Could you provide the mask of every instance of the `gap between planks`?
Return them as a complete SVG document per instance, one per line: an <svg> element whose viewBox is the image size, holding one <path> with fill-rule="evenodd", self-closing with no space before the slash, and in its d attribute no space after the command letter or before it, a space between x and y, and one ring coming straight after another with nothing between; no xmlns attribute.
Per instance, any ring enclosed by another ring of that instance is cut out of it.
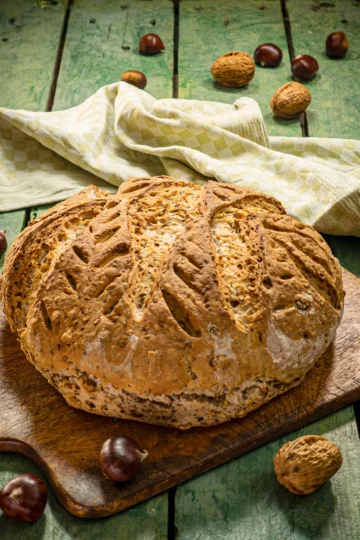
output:
<svg viewBox="0 0 360 540"><path fill-rule="evenodd" d="M178 534L177 528L175 522L175 514L176 508L175 510L176 490L176 485L168 490L168 537L167 535L168 540L174 540L177 538Z"/></svg>
<svg viewBox="0 0 360 540"><path fill-rule="evenodd" d="M180 12L180 0L172 0L174 8L174 17L173 52L173 98L178 98L178 61L179 39Z"/></svg>
<svg viewBox="0 0 360 540"><path fill-rule="evenodd" d="M178 62L179 40L180 12L180 0L172 0L174 11L174 21L173 44L173 75L172 79L173 91L173 98L178 98ZM178 535L175 521L176 503L176 485L168 490L168 527L167 536L168 540L175 540Z"/></svg>
<svg viewBox="0 0 360 540"><path fill-rule="evenodd" d="M290 59L290 63L295 57L295 51L293 41L291 28L291 24L287 7L286 0L280 0L282 14L285 33L288 46L288 50ZM304 137L310 137L308 123L306 112L305 112L300 115L299 119L301 127L302 135Z"/></svg>
<svg viewBox="0 0 360 540"><path fill-rule="evenodd" d="M173 50L173 75L172 79L173 91L173 98L178 98L178 62L179 40L180 14L180 0L172 0L173 3L174 15ZM168 490L168 527L167 536L168 540L176 540L178 533L175 521L176 503L176 485Z"/></svg>
<svg viewBox="0 0 360 540"><path fill-rule="evenodd" d="M52 80L46 107L46 112L50 112L53 107L57 84L61 63L66 37L69 19L72 5L74 0L68 0L67 6L64 17L62 28L61 30L58 48L55 62Z"/></svg>

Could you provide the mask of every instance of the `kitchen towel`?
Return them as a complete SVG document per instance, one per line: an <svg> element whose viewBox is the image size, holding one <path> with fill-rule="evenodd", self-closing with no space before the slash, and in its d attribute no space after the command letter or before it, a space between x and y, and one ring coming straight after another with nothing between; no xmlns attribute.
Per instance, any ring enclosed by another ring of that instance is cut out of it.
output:
<svg viewBox="0 0 360 540"><path fill-rule="evenodd" d="M211 179L247 187L272 195L281 201L289 214L325 233L331 234L360 236L360 142L356 140L290 137L268 137L258 103L250 98L240 98L232 105L215 102L175 99L155 99L146 92L121 82L103 87L79 106L64 111L48 112L33 112L0 108L0 211L13 210L45 203L55 203L70 196L89 184L94 184L112 192L129 177L165 175L201 184Z"/></svg>

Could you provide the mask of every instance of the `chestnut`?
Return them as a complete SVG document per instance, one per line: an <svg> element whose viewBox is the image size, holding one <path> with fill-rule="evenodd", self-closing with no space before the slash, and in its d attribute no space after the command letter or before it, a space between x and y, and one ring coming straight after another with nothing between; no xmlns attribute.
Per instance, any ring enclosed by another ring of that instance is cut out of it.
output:
<svg viewBox="0 0 360 540"><path fill-rule="evenodd" d="M140 89L144 89L146 87L147 81L146 77L141 71L135 70L130 70L125 72L124 72L121 77L121 81L123 81L136 87Z"/></svg>
<svg viewBox="0 0 360 540"><path fill-rule="evenodd" d="M307 55L297 55L292 62L291 67L292 73L296 79L307 80L311 78L316 74L319 69L319 65L316 59L311 56Z"/></svg>
<svg viewBox="0 0 360 540"><path fill-rule="evenodd" d="M260 65L263 67L275 67L279 66L282 60L282 50L276 45L272 43L264 43L266 44L259 45L256 49L254 53L254 59L255 63Z"/></svg>
<svg viewBox="0 0 360 540"><path fill-rule="evenodd" d="M165 47L161 39L158 35L154 34L147 34L142 36L139 42L139 52L144 55L150 56L151 55L155 55L159 53L165 49Z"/></svg>
<svg viewBox="0 0 360 540"><path fill-rule="evenodd" d="M0 507L3 513L13 520L27 522L33 522L39 519L43 514L47 501L47 488L45 483L39 478L31 474L21 474L11 480L5 485L0 493Z"/></svg>
<svg viewBox="0 0 360 540"><path fill-rule="evenodd" d="M348 49L348 45L349 45L347 36L343 32L337 31L332 33L327 37L326 44L326 55L330 57L337 58L343 58L346 54Z"/></svg>
<svg viewBox="0 0 360 540"><path fill-rule="evenodd" d="M110 479L115 481L126 482L130 481L140 469L142 461L147 457L148 452L141 450L139 446L135 440L129 437L123 436L118 436L108 439L103 445L100 454L100 463L103 474Z"/></svg>
<svg viewBox="0 0 360 540"><path fill-rule="evenodd" d="M2 231L1 229L0 232L0 257L4 254L7 248L7 243L6 234L6 230Z"/></svg>

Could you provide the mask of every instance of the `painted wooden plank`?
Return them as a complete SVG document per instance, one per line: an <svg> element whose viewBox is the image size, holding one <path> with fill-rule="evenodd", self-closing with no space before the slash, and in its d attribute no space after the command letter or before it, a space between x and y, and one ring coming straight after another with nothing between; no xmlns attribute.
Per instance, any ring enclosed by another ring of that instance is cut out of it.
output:
<svg viewBox="0 0 360 540"><path fill-rule="evenodd" d="M50 493L49 500L44 517L31 527L12 522L2 515L0 519L1 538L5 540L20 537L26 540L37 540L41 537L66 540L74 538L92 540L99 538L116 538L122 540L130 538L140 538L146 540L166 538L167 526L167 495L160 496L119 515L103 520L81 520L69 514ZM0 56L1 73L9 73L10 77L2 78L0 84L1 106L39 110L45 109L56 53L57 43L51 48L45 32L57 38L60 34L62 19L49 19L50 8L42 10L32 1L32 12L24 11L19 19L27 30L27 34L24 39L20 39L22 28L16 29L20 55L24 57L17 70L10 67L17 41L8 56L6 65L4 58ZM0 481L2 485L13 476L26 471L33 472L41 476L40 472L34 464L20 456L2 454L0 461ZM7 227L9 244L20 231L24 220L25 212L20 211L12 213L2 214L0 218L0 227ZM1 2L0 10L5 13L0 24L0 40L4 24L8 32L6 16L16 17L19 12L15 10L14 1ZM75 83L75 87L82 87L84 72L91 74L91 66L83 66L84 70ZM9 101L5 101L2 83L9 85L9 80L12 84ZM31 209L30 220L38 216L47 208L42 206L41 209ZM169 79L164 95L171 96L171 69ZM42 15L48 13L46 31L42 26ZM24 9L26 3L17 1L18 8ZM36 36L37 50L33 45L34 40L31 36ZM118 79L118 77L110 81L102 81L98 86ZM112 56L114 51L108 50L108 56ZM37 65L42 66L42 71L37 71ZM98 88L94 87L90 90L89 95ZM49 75L45 86L44 76ZM27 77L29 73L33 75L33 79ZM120 73L126 68L119 67ZM146 15L151 15L148 7ZM160 87L162 81L155 83ZM82 95L80 101L88 96ZM64 106L73 106L73 102ZM63 7L60 1L58 6Z"/></svg>
<svg viewBox="0 0 360 540"><path fill-rule="evenodd" d="M359 466L360 450L352 408L347 408L338 413L295 432L268 445L220 467L181 486L176 493L176 508L175 521L179 540L277 540L281 539L294 540L313 538L320 540L353 540L360 537L360 521L358 517L360 474ZM304 497L293 495L278 483L274 474L272 460L278 449L286 442L307 434L317 434L325 436L340 446L344 459L342 467L336 476L315 493Z"/></svg>
<svg viewBox="0 0 360 540"><path fill-rule="evenodd" d="M352 0L334 0L330 2L320 2L312 0L304 0L300 3L296 0L289 0L287 4L293 39L295 54L309 54L318 60L320 67L318 74L311 80L305 83L312 95L312 103L308 110L308 118L310 135L320 137L359 138L360 116L358 78L359 68L360 26L360 2ZM337 29L347 34L350 43L348 53L344 59L329 59L325 53L325 42L328 35Z"/></svg>
<svg viewBox="0 0 360 540"><path fill-rule="evenodd" d="M115 0L100 2L93 0L77 0L72 7L54 102L54 110L64 109L78 104L95 92L102 86L119 80L122 72L128 69L138 69L144 72L148 78L147 90L159 98L172 96L172 52L173 14L172 3L167 0L153 1L144 1L138 0L120 3ZM81 520L66 512L53 496L47 508L45 537L69 540L76 537L80 540L94 540L100 538L159 540L167 537L168 497L166 493L109 518L98 520ZM138 40L143 34L157 32L162 38L166 47L166 53L153 57L143 57L137 51ZM38 217L52 205L47 205L31 209L31 219ZM36 533L25 540L37 539Z"/></svg>
<svg viewBox="0 0 360 540"><path fill-rule="evenodd" d="M0 5L0 74L0 107L19 108L30 110L45 110L46 103L53 74L53 70L62 26L65 8L68 0L46 1L1 0Z"/></svg>
<svg viewBox="0 0 360 540"><path fill-rule="evenodd" d="M253 97L259 104L270 135L301 136L299 119L287 120L274 117L269 104L271 97L278 87L291 79L290 64L280 5L280 1L247 0L240 3L236 0L221 2L217 0L183 0L180 4L179 75L179 97L183 98L225 102L230 103L241 97ZM266 68L256 67L255 78L244 88L228 88L215 82L210 73L210 68L215 59L221 55L233 50L244 51L252 56L257 46L266 42L274 42L283 50L283 59L279 68Z"/></svg>
<svg viewBox="0 0 360 540"><path fill-rule="evenodd" d="M54 110L64 109L78 104L94 93L102 86L119 81L122 73L130 69L141 70L147 77L148 82L146 90L157 98L172 97L173 45L173 5L169 0L135 0L127 1L109 0L102 2L95 0L77 0L72 8L54 103ZM138 51L138 42L141 36L148 33L159 33L167 49L159 55L148 57L142 56Z"/></svg>
<svg viewBox="0 0 360 540"><path fill-rule="evenodd" d="M72 6L55 97L53 110L61 110L77 105L94 93L102 86L118 81L123 71L136 68L146 74L148 82L146 90L157 98L172 98L173 44L173 4L168 0L132 0L121 4L116 0L109 0L100 3L96 0L77 0ZM138 41L145 33L158 33L166 46L165 52L152 57L146 57L138 53ZM43 206L31 209L32 219L39 217L49 206Z"/></svg>
<svg viewBox="0 0 360 540"><path fill-rule="evenodd" d="M61 0L54 2L42 2L45 8L41 8L39 3L20 0L1 0L0 5L0 74L0 106L4 107L34 110L45 110L48 95L53 75L53 70L65 10L66 0ZM7 229L8 247L25 224L25 210L0 214L0 229ZM0 260L0 271L3 264L4 256Z"/></svg>

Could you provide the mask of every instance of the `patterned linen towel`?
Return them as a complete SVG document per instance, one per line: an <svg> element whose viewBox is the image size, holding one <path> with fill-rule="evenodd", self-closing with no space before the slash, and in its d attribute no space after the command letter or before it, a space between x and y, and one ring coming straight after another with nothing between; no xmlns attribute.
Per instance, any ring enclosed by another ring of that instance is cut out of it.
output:
<svg viewBox="0 0 360 540"><path fill-rule="evenodd" d="M211 102L169 99L157 100L145 92L122 82L104 87L82 104L69 110L47 113L0 109L0 211L12 210L35 205L63 200L91 183L112 191L130 176L170 175L183 180L202 183L212 178L233 184L242 185L273 195L282 202L288 213L326 233L360 235L360 142L355 140L309 138L268 137L258 104L250 98L239 98L233 105Z"/></svg>

